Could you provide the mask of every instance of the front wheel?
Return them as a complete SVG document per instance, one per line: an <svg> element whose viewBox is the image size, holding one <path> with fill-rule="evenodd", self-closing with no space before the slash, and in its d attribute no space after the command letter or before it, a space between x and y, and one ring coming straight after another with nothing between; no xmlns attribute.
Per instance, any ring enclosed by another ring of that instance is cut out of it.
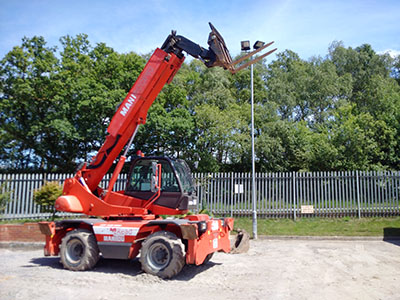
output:
<svg viewBox="0 0 400 300"><path fill-rule="evenodd" d="M165 231L158 231L148 236L142 245L140 252L140 262L142 266L142 270L150 274L158 276L162 278L170 278L178 274L182 269L185 264L185 252L183 243L175 234Z"/></svg>
<svg viewBox="0 0 400 300"><path fill-rule="evenodd" d="M60 252L61 263L63 264L64 268L75 271L81 271L91 269L95 266L98 261L100 256L98 247L97 242L93 233L88 230L82 229L77 229L67 233L65 237L62 240Z"/></svg>

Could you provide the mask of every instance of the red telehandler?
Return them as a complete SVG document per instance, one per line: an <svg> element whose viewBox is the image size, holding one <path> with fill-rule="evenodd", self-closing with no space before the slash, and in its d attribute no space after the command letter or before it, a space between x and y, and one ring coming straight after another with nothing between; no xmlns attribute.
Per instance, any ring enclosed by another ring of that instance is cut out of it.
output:
<svg viewBox="0 0 400 300"><path fill-rule="evenodd" d="M145 123L148 110L165 84L170 83L184 61L183 50L190 55L203 61L207 67L221 66L233 73L273 52L273 50L236 69L233 66L270 45L254 51L237 61L233 62L223 39L214 26L210 23L211 30L208 41L209 48L205 49L173 31L168 37L160 49L156 49L126 97L119 106L109 125L105 142L91 162L80 167L73 178L66 179L63 188L63 195L56 200L55 207L58 211L86 214L89 218L40 223L40 230L47 236L44 251L45 256L60 256L61 262L67 270L89 270L95 266L100 257L118 259L132 259L140 255L140 262L144 271L164 278L170 278L179 273L185 264L201 265L209 261L215 251L230 252L229 234L233 227L233 218L211 218L205 214L191 215L181 218L171 218L163 219L159 215L185 215L188 211L188 203L195 199L195 185L188 166L183 160L163 157L138 157L133 160L124 191L113 191L113 187L125 162L127 152L140 125ZM103 189L99 184L125 146L124 153L120 157L107 188Z"/></svg>

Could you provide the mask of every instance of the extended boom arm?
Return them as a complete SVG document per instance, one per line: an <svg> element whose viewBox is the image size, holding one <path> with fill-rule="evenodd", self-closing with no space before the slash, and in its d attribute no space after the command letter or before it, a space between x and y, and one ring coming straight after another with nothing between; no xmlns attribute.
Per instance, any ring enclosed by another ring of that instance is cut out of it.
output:
<svg viewBox="0 0 400 300"><path fill-rule="evenodd" d="M187 52L190 55L203 61L207 67L220 66L234 73L238 70L233 67L240 61L233 62L224 41L222 37L210 22L211 30L208 40L209 49L206 49L182 36L177 35L174 31L170 34L160 49L156 49L126 97L120 105L111 121L107 130L108 134L104 143L97 154L92 160L89 165L84 165L79 171L84 179L83 185L87 185L87 189L93 192L127 143L130 143L124 152L126 153L135 134L140 124L145 124L148 110L165 84L170 83L176 73L180 68L185 58L183 52ZM121 165L115 169L120 170L125 159L125 154L120 159ZM246 58L252 55L251 52Z"/></svg>
<svg viewBox="0 0 400 300"><path fill-rule="evenodd" d="M215 44L220 40L212 39L211 46L208 50L196 44L184 37L176 35L173 31L168 37L160 49L156 49L140 75L126 97L120 105L111 121L107 130L108 134L104 143L97 154L92 160L89 165L84 165L80 171L85 181L85 183L90 191L95 191L98 185L124 147L135 134L140 124L145 124L148 110L165 84L170 83L176 73L180 68L185 58L183 52L184 51L193 56L202 60L209 67L220 65L219 58L213 49ZM229 52L226 49L225 55L231 63ZM210 24L212 31L208 42L214 34L212 25Z"/></svg>

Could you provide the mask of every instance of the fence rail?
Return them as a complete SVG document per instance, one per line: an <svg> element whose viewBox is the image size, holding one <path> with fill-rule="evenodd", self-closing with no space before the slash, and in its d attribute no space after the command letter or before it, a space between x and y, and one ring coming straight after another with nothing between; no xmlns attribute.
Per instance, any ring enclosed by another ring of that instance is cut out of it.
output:
<svg viewBox="0 0 400 300"><path fill-rule="evenodd" d="M298 172L276 173L256 173L256 201L257 213L260 217L271 218L294 218L315 216L326 217L338 217L351 216L362 217L385 216L399 216L400 171L380 172L350 171L346 172ZM251 187L251 175L247 173L211 173L207 174L194 174L197 184L198 201L193 209L196 213L204 208L216 215L231 216L250 216L252 212ZM5 182L2 193L6 190L11 191L11 198L0 219L47 218L50 214L41 212L41 207L33 202L33 191L41 187L45 181L58 181L61 185L66 178L72 177L72 174L0 174L0 183ZM121 174L115 185L114 190L121 190L125 189L126 174ZM101 184L106 187L111 176L108 174L103 180ZM71 216L75 214L59 213L63 216Z"/></svg>
<svg viewBox="0 0 400 300"><path fill-rule="evenodd" d="M256 173L256 199L257 214L261 217L284 218L291 218L315 216L326 217L335 217L354 216L358 217L387 216L400 216L399 202L400 172L370 172L350 171L348 172L316 172ZM199 209L206 208L213 213L219 215L242 216L250 216L252 212L251 187L251 175L247 173L221 173L217 174L195 174L198 183Z"/></svg>

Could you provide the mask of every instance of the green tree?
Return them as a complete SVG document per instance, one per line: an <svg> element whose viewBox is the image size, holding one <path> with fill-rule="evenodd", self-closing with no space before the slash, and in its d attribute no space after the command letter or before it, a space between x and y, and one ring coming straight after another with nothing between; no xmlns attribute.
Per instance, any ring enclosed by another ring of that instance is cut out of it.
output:
<svg viewBox="0 0 400 300"><path fill-rule="evenodd" d="M53 75L58 68L58 62L55 53L55 48L46 48L46 43L42 37L35 37L31 39L23 38L21 46L16 46L2 59L0 69L0 86L1 90L0 115L0 126L2 130L1 137L5 146L3 157L11 168L25 168L30 165L39 166L44 166L48 149L45 145L46 134L43 129L44 122L49 110L51 111L52 102L57 92L57 84L53 79Z"/></svg>
<svg viewBox="0 0 400 300"><path fill-rule="evenodd" d="M392 72L393 78L395 78L398 84L400 85L400 55L396 55L398 56L394 59Z"/></svg>
<svg viewBox="0 0 400 300"><path fill-rule="evenodd" d="M58 197L62 196L62 187L58 182L54 181L52 182L46 181L42 187L38 189L33 192L33 199L35 203L41 206L41 211L44 212L48 212L52 213L52 219L53 221L56 213L55 204L55 203Z"/></svg>
<svg viewBox="0 0 400 300"><path fill-rule="evenodd" d="M199 171L222 171L222 165L234 164L241 158L243 154L249 152L249 131L246 118L244 114L243 107L236 104L232 104L228 107L221 110L218 106L210 104L203 104L196 107L195 121L196 127L196 150L200 158ZM248 105L246 111L250 112Z"/></svg>
<svg viewBox="0 0 400 300"><path fill-rule="evenodd" d="M338 42L332 44L329 50L329 57L335 65L338 75L342 77L347 76L351 76L352 80L351 95L348 100L356 105L352 110L352 115L362 118L370 115L371 121L376 122L376 134L374 140L377 144L377 152L381 154L369 157L371 168L376 168L380 166L384 168L398 169L399 165L399 158L398 153L400 142L399 137L399 128L400 90L398 85L395 80L396 76L395 70L396 62L387 54L379 55L374 51L370 45L365 44L354 49L350 48L345 48L342 43ZM368 168L366 165L359 162L364 168ZM389 75L394 74L394 78Z"/></svg>
<svg viewBox="0 0 400 300"><path fill-rule="evenodd" d="M20 47L16 47L5 56L0 65L0 85L1 89L0 116L1 131L0 138L6 147L2 157L9 167L25 168L30 167L45 170L73 171L78 160L87 160L93 150L97 150L103 142L109 120L112 116L118 103L122 101L130 87L129 82L133 83L139 74L145 62L140 56L133 53L122 55L116 53L110 48L102 44L91 46L86 35L79 35L74 38L68 36L61 38L62 49L57 57L55 48L47 48L43 37L24 38Z"/></svg>
<svg viewBox="0 0 400 300"><path fill-rule="evenodd" d="M337 155L335 158L333 168L336 170L358 170L379 169L383 169L382 158L385 154L383 149L379 145L379 139L391 139L394 132L390 130L383 121L374 119L369 113L354 114L355 104L341 107L335 115L335 120L332 124L331 131L331 136L332 142L337 150Z"/></svg>
<svg viewBox="0 0 400 300"><path fill-rule="evenodd" d="M328 60L324 60L320 58L313 58L308 62L300 59L298 55L291 51L287 50L282 53L278 54L278 59L270 64L267 79L269 95L268 99L278 105L278 113L283 120L306 121L310 124L320 124L325 122L333 110L340 106L342 100L348 98L351 91L351 78L348 76L339 77L334 64Z"/></svg>
<svg viewBox="0 0 400 300"><path fill-rule="evenodd" d="M340 42L333 42L327 56L303 60L294 51L286 50L277 54L277 58L268 64L263 60L254 65L254 82L256 161L258 171L336 170L355 169L400 169L400 112L399 57L393 59L386 55L379 55L367 44L354 48L347 48ZM124 98L139 75L149 55L139 56L134 53L120 54L104 44L91 45L87 36L82 34L75 37L68 36L62 37L60 50L48 46L42 37L24 38L21 45L13 48L0 62L0 166L6 168L72 171L78 161L88 160L103 143L107 127L116 107ZM197 59L183 65L171 84L165 86L149 110L146 124L141 126L134 143L135 150L141 150L148 155L165 155L187 159L190 165L199 160L199 171L249 171L251 167L250 108L250 67L234 75L220 68L207 68Z"/></svg>
<svg viewBox="0 0 400 300"><path fill-rule="evenodd" d="M185 158L190 147L194 126L193 116L189 113L188 104L184 90L176 84L170 84L164 88L149 110L146 124L141 127L137 138L135 141L135 148L142 151L147 154L158 155L163 155L181 158Z"/></svg>
<svg viewBox="0 0 400 300"><path fill-rule="evenodd" d="M12 190L8 187L8 183L9 182L5 181L4 182L0 184L0 213L1 213L6 209L7 205L11 200Z"/></svg>
<svg viewBox="0 0 400 300"><path fill-rule="evenodd" d="M389 78L393 62L388 54L378 55L369 44L365 44L353 49L350 47L345 49L342 42L333 42L329 49L329 55L330 59L336 67L336 70L339 76L351 76L352 80L352 91L350 101L357 104L357 109L364 112L367 111L374 115L374 101L378 100L371 91L370 87L374 84L373 81L375 77Z"/></svg>

